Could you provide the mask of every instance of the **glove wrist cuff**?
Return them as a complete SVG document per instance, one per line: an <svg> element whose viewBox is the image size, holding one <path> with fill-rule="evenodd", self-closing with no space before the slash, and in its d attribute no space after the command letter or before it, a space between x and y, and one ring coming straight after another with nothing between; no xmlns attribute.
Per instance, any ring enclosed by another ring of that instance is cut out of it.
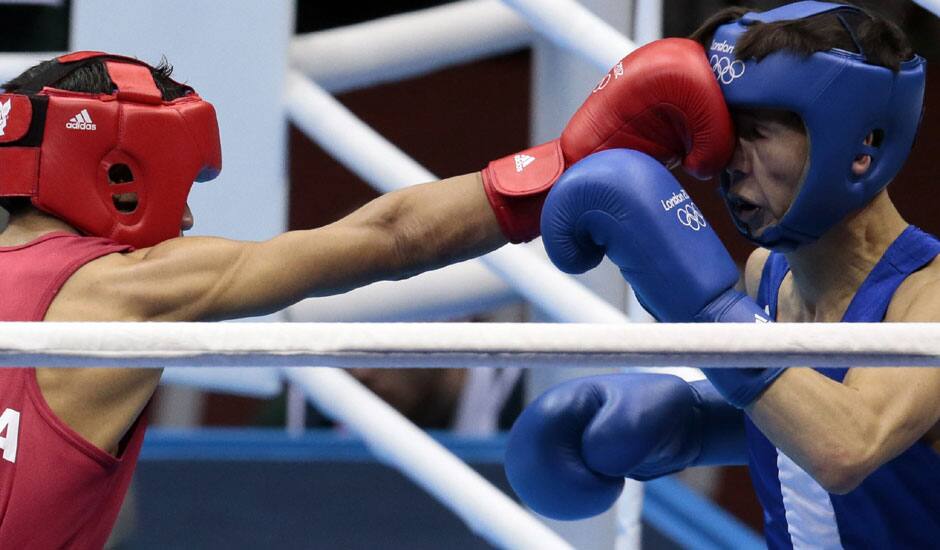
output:
<svg viewBox="0 0 940 550"><path fill-rule="evenodd" d="M492 208L496 216L503 234L513 243L525 242L533 239L539 235L540 215L548 191L564 170L565 164L559 140L558 139L491 162L482 172L483 185Z"/></svg>
<svg viewBox="0 0 940 550"><path fill-rule="evenodd" d="M731 368L703 369L707 377L726 400L735 407L743 409L757 399L785 369L781 368L747 368L743 369ZM729 289L707 305L697 317L695 321L761 323L771 322L765 311L746 295L733 289Z"/></svg>
<svg viewBox="0 0 940 550"><path fill-rule="evenodd" d="M736 408L743 409L755 401L786 369L782 367L761 369L755 368L736 368L702 369L708 379L725 399Z"/></svg>

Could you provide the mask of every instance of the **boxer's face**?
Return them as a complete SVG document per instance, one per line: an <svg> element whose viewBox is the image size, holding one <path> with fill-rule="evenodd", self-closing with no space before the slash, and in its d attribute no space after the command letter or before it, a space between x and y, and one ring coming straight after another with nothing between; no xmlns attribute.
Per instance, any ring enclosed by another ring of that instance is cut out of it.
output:
<svg viewBox="0 0 940 550"><path fill-rule="evenodd" d="M767 109L735 109L732 113L738 137L735 153L727 170L730 176L728 199L732 213L742 224L746 225L753 236L759 237L767 227L778 223L789 207L797 191L807 165L808 149L808 138L798 118L791 113Z"/></svg>

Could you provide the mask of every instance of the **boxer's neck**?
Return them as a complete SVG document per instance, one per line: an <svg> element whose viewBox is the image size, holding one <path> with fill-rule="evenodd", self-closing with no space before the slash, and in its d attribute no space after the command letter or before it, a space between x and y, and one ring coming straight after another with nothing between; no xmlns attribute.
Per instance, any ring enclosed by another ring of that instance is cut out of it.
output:
<svg viewBox="0 0 940 550"><path fill-rule="evenodd" d="M78 233L75 229L63 221L34 208L28 208L11 216L7 225L0 233L0 246L14 246L27 243L49 233L58 232Z"/></svg>
<svg viewBox="0 0 940 550"><path fill-rule="evenodd" d="M887 249L908 226L885 192L881 192L864 208L848 217L830 230L816 242L802 247L786 255L793 277L792 300L789 305L798 309L798 318L822 322L839 321L860 286Z"/></svg>

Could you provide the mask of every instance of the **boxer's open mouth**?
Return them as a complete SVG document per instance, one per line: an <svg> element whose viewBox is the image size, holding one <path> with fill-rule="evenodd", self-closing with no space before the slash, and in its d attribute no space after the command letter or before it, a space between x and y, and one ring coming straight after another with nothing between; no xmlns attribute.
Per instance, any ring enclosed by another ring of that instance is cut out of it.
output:
<svg viewBox="0 0 940 550"><path fill-rule="evenodd" d="M730 196L729 202L732 212L737 219L744 223L749 224L757 219L762 214L763 208L760 206L739 196Z"/></svg>

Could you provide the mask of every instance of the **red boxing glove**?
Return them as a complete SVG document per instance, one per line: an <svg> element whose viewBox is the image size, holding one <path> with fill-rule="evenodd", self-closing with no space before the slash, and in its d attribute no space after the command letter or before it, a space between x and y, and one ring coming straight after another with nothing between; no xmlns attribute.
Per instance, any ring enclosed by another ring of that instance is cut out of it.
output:
<svg viewBox="0 0 940 550"><path fill-rule="evenodd" d="M607 73L569 122L561 138L491 162L482 173L485 190L504 234L512 242L522 242L538 237L540 212L548 190L567 167L591 153L612 148L629 148L648 154L670 167L680 163L686 172L699 179L707 179L715 175L729 162L734 150L734 138L732 122L717 81L701 45L689 39L670 38L656 41L634 51Z"/></svg>

